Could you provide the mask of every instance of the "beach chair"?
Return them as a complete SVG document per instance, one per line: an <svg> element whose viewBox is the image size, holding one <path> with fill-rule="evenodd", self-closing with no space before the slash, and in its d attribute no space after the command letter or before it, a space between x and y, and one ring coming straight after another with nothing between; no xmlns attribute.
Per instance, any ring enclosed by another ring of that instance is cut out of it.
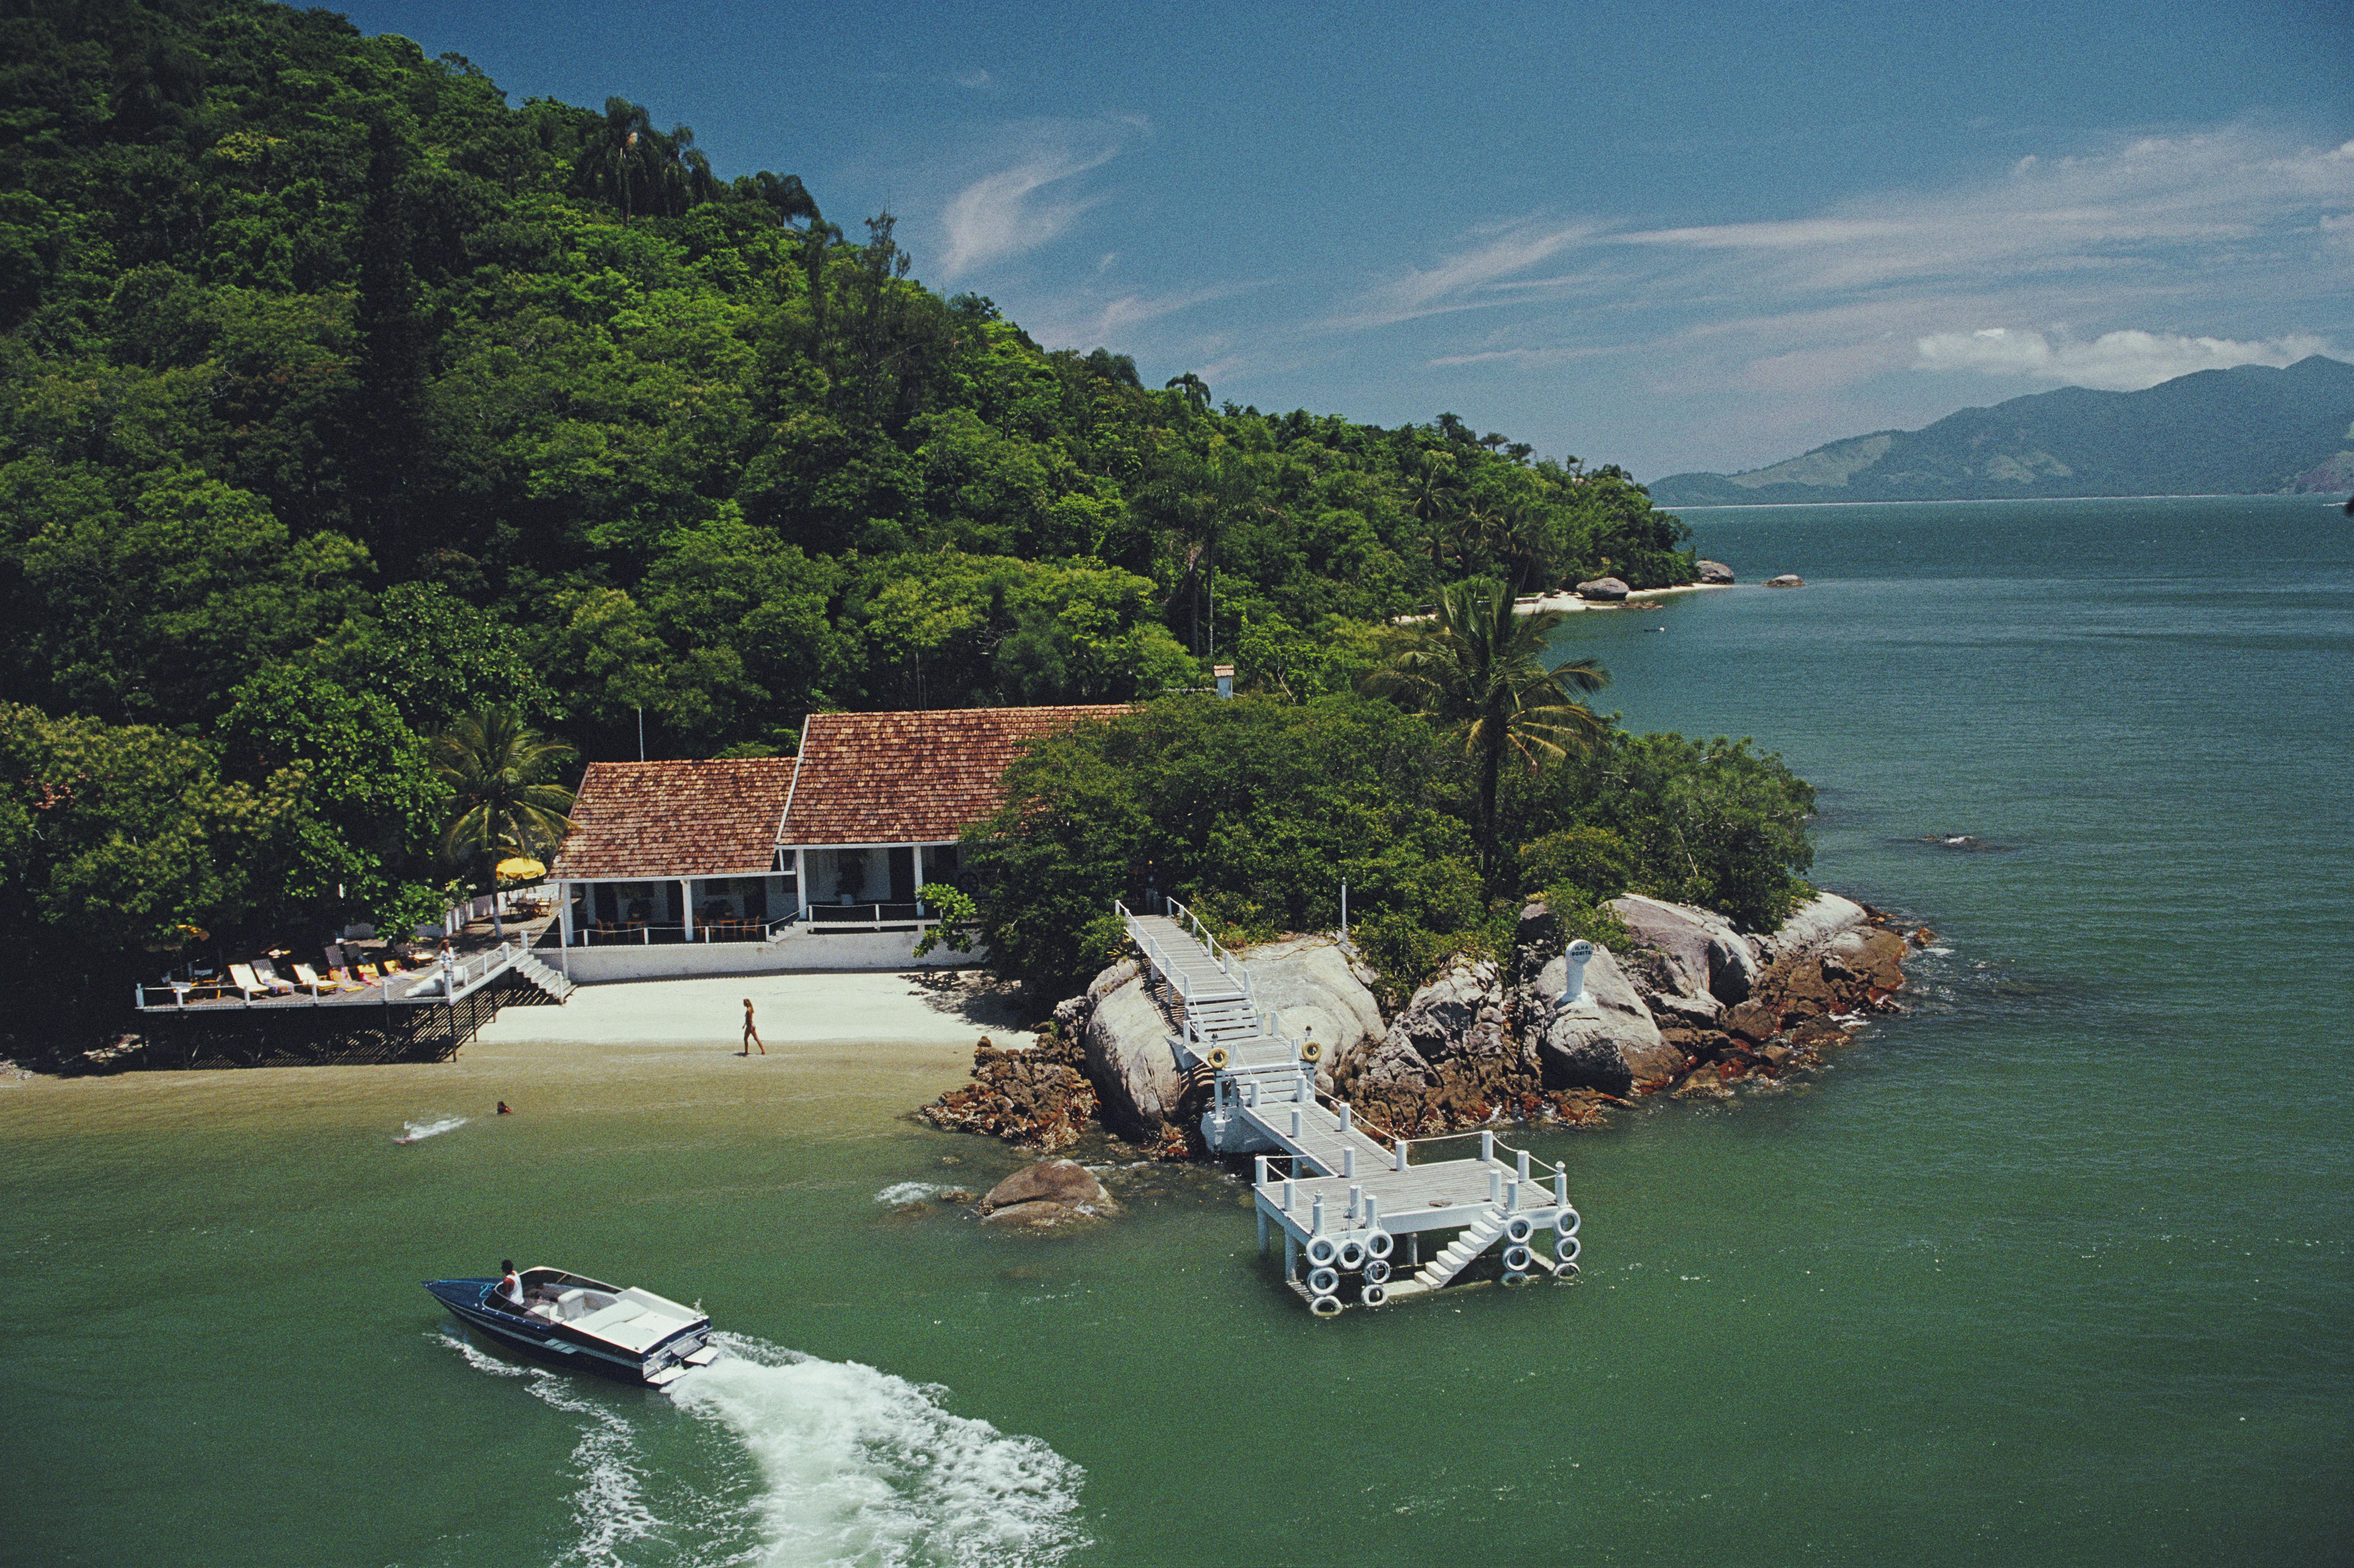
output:
<svg viewBox="0 0 2354 1568"><path fill-rule="evenodd" d="M229 977L232 984L245 1000L266 999L273 993L271 988L264 985L249 964L233 961L228 967ZM287 991L291 993L292 987L287 987Z"/></svg>
<svg viewBox="0 0 2354 1568"><path fill-rule="evenodd" d="M326 972L334 982L345 990L363 990L376 982L371 976L364 984L355 979L356 963L346 966L343 950L337 946L330 945L323 950L326 960Z"/></svg>
<svg viewBox="0 0 2354 1568"><path fill-rule="evenodd" d="M362 963L355 966L355 973L364 987L372 987L382 983L382 978L374 963Z"/></svg>
<svg viewBox="0 0 2354 1568"><path fill-rule="evenodd" d="M309 964L296 963L293 968L297 982L315 995L323 995L337 989L358 990L343 982L330 982L321 979Z"/></svg>
<svg viewBox="0 0 2354 1568"><path fill-rule="evenodd" d="M281 995L291 995L298 989L295 984L277 971L272 961L267 958L258 958L249 964L252 971L264 986Z"/></svg>

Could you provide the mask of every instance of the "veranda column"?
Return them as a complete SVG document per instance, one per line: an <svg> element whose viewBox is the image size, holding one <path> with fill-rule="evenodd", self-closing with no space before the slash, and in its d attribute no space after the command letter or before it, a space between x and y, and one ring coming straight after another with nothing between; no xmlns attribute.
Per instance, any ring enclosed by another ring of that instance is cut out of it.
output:
<svg viewBox="0 0 2354 1568"><path fill-rule="evenodd" d="M681 878L680 883L682 893L683 939L691 943L694 938L694 913L692 900L692 879Z"/></svg>
<svg viewBox="0 0 2354 1568"><path fill-rule="evenodd" d="M557 885L560 946L567 948L573 944L572 905L568 883L559 881Z"/></svg>
<svg viewBox="0 0 2354 1568"><path fill-rule="evenodd" d="M914 887L916 891L916 903L918 918L922 917L923 912L921 890L925 884L924 864L924 846L918 843L911 846Z"/></svg>

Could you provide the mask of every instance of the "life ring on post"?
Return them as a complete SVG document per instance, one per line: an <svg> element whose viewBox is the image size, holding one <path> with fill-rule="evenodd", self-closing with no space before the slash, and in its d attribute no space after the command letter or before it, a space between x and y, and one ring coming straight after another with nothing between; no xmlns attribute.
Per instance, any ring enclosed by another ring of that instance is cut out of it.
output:
<svg viewBox="0 0 2354 1568"><path fill-rule="evenodd" d="M1204 1058L1207 1065L1214 1070L1224 1070L1231 1060L1230 1053L1225 1046L1214 1046Z"/></svg>
<svg viewBox="0 0 2354 1568"><path fill-rule="evenodd" d="M1310 1039L1304 1043L1299 1051L1300 1059L1310 1063L1320 1061L1323 1047L1320 1042Z"/></svg>
<svg viewBox="0 0 2354 1568"><path fill-rule="evenodd" d="M1311 1265L1319 1267L1331 1266L1334 1262L1339 1251L1338 1244L1330 1236L1319 1234L1310 1238L1307 1245L1306 1253L1309 1261Z"/></svg>

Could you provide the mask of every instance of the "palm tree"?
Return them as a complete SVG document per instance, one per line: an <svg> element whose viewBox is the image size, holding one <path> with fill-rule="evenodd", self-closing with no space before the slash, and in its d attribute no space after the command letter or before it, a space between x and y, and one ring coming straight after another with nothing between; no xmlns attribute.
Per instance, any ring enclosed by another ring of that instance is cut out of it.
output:
<svg viewBox="0 0 2354 1568"><path fill-rule="evenodd" d="M1608 683L1609 673L1590 656L1549 666L1543 661L1545 637L1565 618L1561 610L1515 616L1512 588L1500 580L1474 578L1442 589L1434 618L1400 629L1390 658L1365 678L1367 691L1405 702L1433 721L1458 731L1478 772L1479 824L1486 849L1493 856L1498 782L1507 753L1534 768L1546 760L1597 747L1608 725L1572 694L1595 693Z"/></svg>
<svg viewBox="0 0 2354 1568"><path fill-rule="evenodd" d="M544 859L574 826L568 815L576 791L548 779L549 773L577 755L574 747L530 728L514 709L491 708L462 715L431 743L435 770L452 788L456 811L440 843L442 855L453 861L480 860L486 873L500 854L513 850Z"/></svg>
<svg viewBox="0 0 2354 1568"><path fill-rule="evenodd" d="M1168 381L1164 389L1182 392L1178 408L1189 418L1195 412L1206 410L1211 400L1211 392L1207 384L1194 372L1186 372Z"/></svg>

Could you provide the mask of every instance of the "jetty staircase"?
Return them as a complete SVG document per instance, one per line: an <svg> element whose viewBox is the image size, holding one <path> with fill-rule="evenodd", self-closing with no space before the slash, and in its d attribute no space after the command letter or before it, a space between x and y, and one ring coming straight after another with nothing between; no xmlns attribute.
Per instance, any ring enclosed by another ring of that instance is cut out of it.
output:
<svg viewBox="0 0 2354 1568"><path fill-rule="evenodd" d="M1580 1216L1568 1199L1565 1166L1536 1169L1529 1150L1506 1149L1490 1131L1411 1140L1381 1133L1316 1086L1323 1043L1290 1034L1257 1005L1248 970L1187 906L1170 899L1164 913L1146 916L1114 903L1175 1032L1168 1041L1180 1070L1210 1088L1201 1131L1214 1152L1254 1156L1253 1184L1262 1252L1275 1232L1282 1237L1284 1279L1320 1317L1429 1294L1454 1283L1500 1243L1499 1277L1508 1286L1577 1276ZM1477 1139L1478 1155L1431 1160L1432 1147ZM1423 1240L1444 1232L1451 1236L1424 1262Z"/></svg>

